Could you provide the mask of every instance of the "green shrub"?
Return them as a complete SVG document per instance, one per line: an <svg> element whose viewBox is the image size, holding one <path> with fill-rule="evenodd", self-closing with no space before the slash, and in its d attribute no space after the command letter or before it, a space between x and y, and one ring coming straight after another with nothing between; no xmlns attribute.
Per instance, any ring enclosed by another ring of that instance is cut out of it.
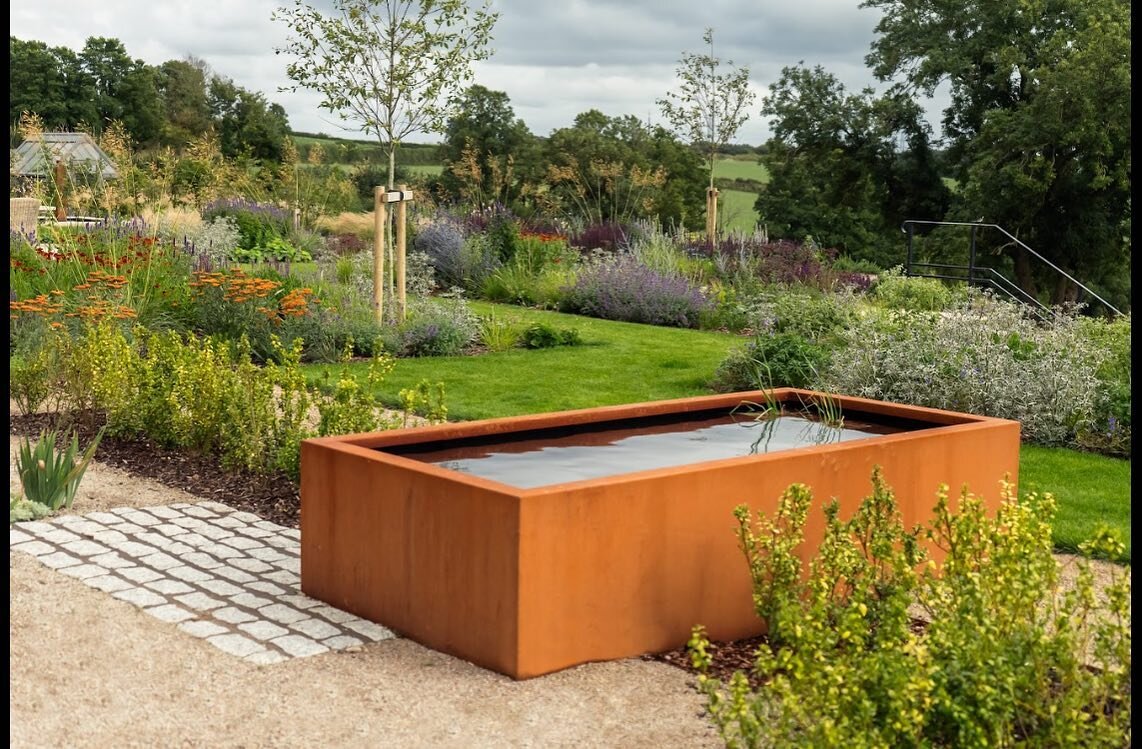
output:
<svg viewBox="0 0 1142 749"><path fill-rule="evenodd" d="M832 270L837 272L856 273L860 273L874 275L881 273L882 269L874 263L866 259L857 260L845 255L841 255L834 260L832 264Z"/></svg>
<svg viewBox="0 0 1142 749"><path fill-rule="evenodd" d="M84 452L80 454L77 435L72 432L70 446L57 449L57 441L67 442L55 430L41 432L37 442L33 445L28 437L22 439L17 453L16 465L24 495L30 502L41 505L53 511L63 508L70 508L79 485L102 437L102 429L95 437Z"/></svg>
<svg viewBox="0 0 1142 749"><path fill-rule="evenodd" d="M478 321L463 299L443 297L439 300L425 301L412 306L406 321L399 326L399 351L402 356L448 356L461 354L478 336Z"/></svg>
<svg viewBox="0 0 1142 749"><path fill-rule="evenodd" d="M229 259L234 262L243 263L262 263L270 261L283 262L312 262L313 256L311 252L297 246L284 238L275 236L264 240L259 244L251 248L237 248L231 251Z"/></svg>
<svg viewBox="0 0 1142 749"><path fill-rule="evenodd" d="M523 343L526 348L535 349L577 345L581 343L581 339L577 330L569 328L556 328L546 323L534 323L523 332Z"/></svg>
<svg viewBox="0 0 1142 749"><path fill-rule="evenodd" d="M484 279L481 289L481 296L489 301L528 306L535 304L537 295L535 289L537 278L530 270L516 265L502 266Z"/></svg>
<svg viewBox="0 0 1142 749"><path fill-rule="evenodd" d="M283 472L294 479L298 478L300 442L307 437L335 433L327 430L367 431L406 425L412 412L390 412L377 401L376 389L392 361L382 356L374 358L365 392L349 377L331 388L328 395L309 388L301 366L303 342L295 338L290 343L271 336L271 353L264 365L256 365L248 339L195 338L172 331L154 332L138 327L129 335L111 321L86 326L76 339L61 334L60 354L67 386L61 398L61 406L73 412L80 408L104 415L108 434L130 438L146 438L167 446L191 448L219 455L224 466L260 473ZM424 383L401 397L410 409L430 419L444 418L443 390ZM351 358L357 346L348 339L340 357ZM315 407L323 426L310 414Z"/></svg>
<svg viewBox="0 0 1142 749"><path fill-rule="evenodd" d="M1108 353L1085 332L1076 315L1063 313L1048 321L1040 321L1019 304L999 300L988 293L972 292L966 300L943 312L880 311L861 317L846 331L844 349L823 372L819 389L876 399L1017 420L1024 440L1047 445L1072 444L1078 431L1093 422L1099 383L1096 372Z"/></svg>
<svg viewBox="0 0 1142 749"><path fill-rule="evenodd" d="M510 261L505 263L484 278L481 288L481 295L487 300L515 304L554 307L558 305L563 296L562 288L574 282L574 267L578 257L562 239L526 234L515 239L513 245L515 249Z"/></svg>
<svg viewBox="0 0 1142 749"><path fill-rule="evenodd" d="M518 320L498 318L494 313L489 315L481 317L479 324L479 340L490 352L499 352L508 350L517 346L521 342L523 335L522 327Z"/></svg>
<svg viewBox="0 0 1142 749"><path fill-rule="evenodd" d="M751 326L752 318L748 299L743 296L735 286L714 281L707 288L707 293L713 303L714 307L700 312L698 327L704 330L725 330L735 332L741 332Z"/></svg>
<svg viewBox="0 0 1142 749"><path fill-rule="evenodd" d="M257 203L243 199L216 200L202 208L202 219L208 222L220 217L231 217L239 233L238 250L251 251L268 246L275 240L288 237L292 229L292 217L289 211L276 205Z"/></svg>
<svg viewBox="0 0 1142 749"><path fill-rule="evenodd" d="M926 529L905 530L893 493L874 468L872 493L849 520L840 519L836 500L826 506L824 539L802 575L802 544L811 495L807 486L793 485L782 496L774 520L760 515L754 528L747 506L737 508L738 536L751 575L756 610L768 626L768 639L759 646L753 674L756 690L740 670L726 685L706 676L711 662L705 631L696 627L690 650L709 713L728 746L960 747L965 746L1130 746L1130 570L1115 574L1103 597L1095 594L1089 560L1080 559L1075 587L1060 586L1060 569L1052 553L1050 525L1056 507L1052 496L1030 493L1020 500L1006 484L999 511L991 518L980 500L964 491L953 514L945 486L940 491L932 520ZM922 537L946 552L943 560L923 565ZM1083 547L1086 552L1109 551L1122 545L1105 534ZM910 612L921 611L926 624L918 627Z"/></svg>
<svg viewBox="0 0 1142 749"><path fill-rule="evenodd" d="M1076 438L1078 446L1105 454L1126 457L1131 454L1132 404L1131 317L1127 315L1111 320L1099 318L1079 318L1078 322L1082 335L1090 344L1090 349L1101 354L1092 362L1098 383L1091 419L1079 428Z"/></svg>
<svg viewBox="0 0 1142 749"><path fill-rule="evenodd" d="M818 373L827 366L831 355L828 349L795 333L778 333L773 335L760 335L744 347L733 350L715 371L712 386L715 390L726 392L761 389L773 387L814 387L818 379Z"/></svg>
<svg viewBox="0 0 1142 749"><path fill-rule="evenodd" d="M851 293L839 292L826 294L785 293L777 295L772 306L772 331L778 333L792 333L811 341L834 345L842 340L844 332L851 326L856 318L854 310L856 299Z"/></svg>
<svg viewBox="0 0 1142 749"><path fill-rule="evenodd" d="M880 274L872 295L878 304L887 309L897 309L915 312L920 311L940 311L948 308L963 298L962 293L957 293L939 280L930 278L908 277L901 275L901 269L898 267Z"/></svg>
<svg viewBox="0 0 1142 749"><path fill-rule="evenodd" d="M47 402L53 391L54 371L52 351L49 347L45 346L36 350L23 354L10 354L10 373L9 388L10 396L21 413L26 414L36 413Z"/></svg>
<svg viewBox="0 0 1142 749"><path fill-rule="evenodd" d="M10 524L23 521L38 520L51 514L51 509L41 504L30 501L14 493L10 493Z"/></svg>

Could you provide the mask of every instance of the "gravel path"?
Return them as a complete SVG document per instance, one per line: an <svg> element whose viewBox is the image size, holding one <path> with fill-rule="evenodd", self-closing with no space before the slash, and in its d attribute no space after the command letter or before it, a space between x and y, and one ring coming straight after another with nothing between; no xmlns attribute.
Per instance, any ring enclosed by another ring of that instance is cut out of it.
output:
<svg viewBox="0 0 1142 749"><path fill-rule="evenodd" d="M131 604L45 566L28 554L10 551L10 746L17 747L672 747L720 746L716 734L702 716L703 701L692 686L692 677L676 668L642 659L590 664L521 683L399 638L262 666L234 657ZM117 507L198 502L198 498L93 462L79 489L72 512L80 514ZM10 461L10 485L17 488L14 461Z"/></svg>

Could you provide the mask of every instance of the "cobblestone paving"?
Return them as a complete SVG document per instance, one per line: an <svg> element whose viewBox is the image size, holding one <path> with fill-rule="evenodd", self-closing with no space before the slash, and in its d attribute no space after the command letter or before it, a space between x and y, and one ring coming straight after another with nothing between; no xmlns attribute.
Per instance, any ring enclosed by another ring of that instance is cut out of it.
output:
<svg viewBox="0 0 1142 749"><path fill-rule="evenodd" d="M15 524L10 531L10 549L33 555L43 564L142 609L147 613L246 661L263 664L353 647L395 636L388 629L300 594L299 532L217 503L204 502L112 510Z"/></svg>

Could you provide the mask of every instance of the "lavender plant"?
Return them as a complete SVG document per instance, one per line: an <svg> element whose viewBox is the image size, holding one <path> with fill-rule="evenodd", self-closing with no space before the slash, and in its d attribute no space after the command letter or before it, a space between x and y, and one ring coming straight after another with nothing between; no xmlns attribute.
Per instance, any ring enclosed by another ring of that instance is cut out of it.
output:
<svg viewBox="0 0 1142 749"><path fill-rule="evenodd" d="M701 312L712 308L712 302L699 290L684 279L659 273L639 263L628 255L591 263L581 271L575 283L564 290L564 298L560 306L563 310L606 319L681 327L697 327Z"/></svg>
<svg viewBox="0 0 1142 749"><path fill-rule="evenodd" d="M411 306L409 317L398 329L400 353L404 356L447 356L460 354L479 337L479 319L471 310L456 288L438 300L428 300L418 301Z"/></svg>
<svg viewBox="0 0 1142 749"><path fill-rule="evenodd" d="M415 250L426 255L433 269L436 282L444 287L457 287L472 291L478 290L484 281L501 263L499 252L487 235L470 229L460 220L447 215L442 215L418 230L414 243Z"/></svg>

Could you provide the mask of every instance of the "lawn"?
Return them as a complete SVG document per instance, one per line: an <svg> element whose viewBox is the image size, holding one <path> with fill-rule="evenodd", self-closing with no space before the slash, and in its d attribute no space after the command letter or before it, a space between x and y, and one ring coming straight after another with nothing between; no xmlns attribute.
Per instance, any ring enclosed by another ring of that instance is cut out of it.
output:
<svg viewBox="0 0 1142 749"><path fill-rule="evenodd" d="M542 320L557 327L578 329L583 345L539 350L514 349L505 352L466 356L401 359L380 393L385 402L397 404L399 391L426 379L444 384L450 419L477 419L683 397L710 393L706 384L730 348L745 342L741 337L726 334L616 322L490 303L471 302L472 309L480 314L494 313L501 318L528 322ZM314 365L306 369L316 381L330 366ZM348 365L361 372L364 365Z"/></svg>
<svg viewBox="0 0 1142 749"><path fill-rule="evenodd" d="M720 190L719 222L723 231L732 231L746 233L752 233L756 228L759 218L754 208L754 204L757 199L757 194L743 191L731 190Z"/></svg>
<svg viewBox="0 0 1142 749"><path fill-rule="evenodd" d="M714 174L715 178L738 179L752 179L764 184L768 183L770 176L766 167L753 158L746 160L727 158L717 158L714 164Z"/></svg>
<svg viewBox="0 0 1142 749"><path fill-rule="evenodd" d="M1053 536L1056 547L1061 550L1075 551L1080 543L1089 538L1099 523L1107 523L1126 545L1125 562L1131 558L1131 535L1130 530L1131 508L1130 477L1131 461L1066 449L1025 445L1021 448L1019 486L1021 493L1032 490L1053 493L1058 501L1058 513L1053 526Z"/></svg>

